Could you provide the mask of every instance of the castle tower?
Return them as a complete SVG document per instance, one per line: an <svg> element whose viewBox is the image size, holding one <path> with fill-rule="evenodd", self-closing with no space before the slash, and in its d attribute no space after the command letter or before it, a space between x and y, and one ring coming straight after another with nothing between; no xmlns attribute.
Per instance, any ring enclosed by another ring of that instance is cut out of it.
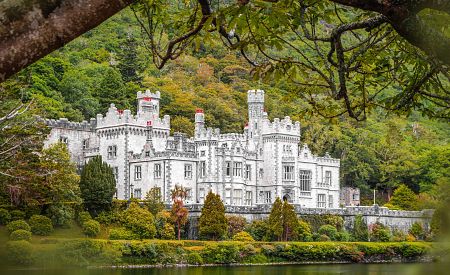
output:
<svg viewBox="0 0 450 275"><path fill-rule="evenodd" d="M200 108L196 110L195 119L195 135L201 131L205 126L204 117L204 113L203 109L200 109Z"/></svg>
<svg viewBox="0 0 450 275"><path fill-rule="evenodd" d="M151 93L149 89L144 92L140 91L137 94L138 108L137 113L143 115L144 115L149 118L158 118L159 116L159 110L160 92L158 91L154 92L156 93Z"/></svg>
<svg viewBox="0 0 450 275"><path fill-rule="evenodd" d="M262 120L264 113L264 90L248 90L248 116L249 120L248 125L248 133L251 137L259 135L261 128L262 124Z"/></svg>

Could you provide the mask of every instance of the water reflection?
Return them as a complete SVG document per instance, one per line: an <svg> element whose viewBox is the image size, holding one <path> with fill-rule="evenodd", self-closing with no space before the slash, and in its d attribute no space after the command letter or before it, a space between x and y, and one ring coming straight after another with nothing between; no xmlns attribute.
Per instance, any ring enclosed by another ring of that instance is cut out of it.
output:
<svg viewBox="0 0 450 275"><path fill-rule="evenodd" d="M6 275L20 275L24 274L35 275L131 275L208 275L230 275L234 274L245 275L326 275L336 274L363 275L387 274L398 275L415 275L424 274L431 275L450 274L450 269L446 268L441 264L333 264L331 265L292 265L270 266L244 266L196 267L144 268L122 269L69 269L47 270L12 270L2 271L1 274Z"/></svg>

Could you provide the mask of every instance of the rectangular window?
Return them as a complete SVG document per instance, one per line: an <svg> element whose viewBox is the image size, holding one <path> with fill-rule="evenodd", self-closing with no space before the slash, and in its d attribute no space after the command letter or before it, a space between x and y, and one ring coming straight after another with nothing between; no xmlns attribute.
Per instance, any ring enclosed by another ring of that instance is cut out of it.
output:
<svg viewBox="0 0 450 275"><path fill-rule="evenodd" d="M311 193L311 189L312 171L310 170L299 170L299 177L300 191L300 195L310 195Z"/></svg>
<svg viewBox="0 0 450 275"><path fill-rule="evenodd" d="M234 189L233 192L233 205L242 205L242 190L240 189Z"/></svg>
<svg viewBox="0 0 450 275"><path fill-rule="evenodd" d="M118 173L118 167L112 167L113 172L115 180L116 180L116 184L118 181L119 176Z"/></svg>
<svg viewBox="0 0 450 275"><path fill-rule="evenodd" d="M200 164L200 177L203 178L206 176L206 165L205 161L201 161Z"/></svg>
<svg viewBox="0 0 450 275"><path fill-rule="evenodd" d="M204 188L200 188L199 191L199 202L202 203L204 202L205 196L205 190Z"/></svg>
<svg viewBox="0 0 450 275"><path fill-rule="evenodd" d="M331 171L325 171L325 184L327 185L331 185Z"/></svg>
<svg viewBox="0 0 450 275"><path fill-rule="evenodd" d="M83 148L83 150L85 150L89 148L89 139L84 139L82 144Z"/></svg>
<svg viewBox="0 0 450 275"><path fill-rule="evenodd" d="M156 163L155 165L154 163L154 178L157 179L161 178L162 173L161 169L161 165L160 163Z"/></svg>
<svg viewBox="0 0 450 275"><path fill-rule="evenodd" d="M186 199L187 201L191 201L192 199L192 189L188 188L186 188Z"/></svg>
<svg viewBox="0 0 450 275"><path fill-rule="evenodd" d="M141 180L142 178L142 170L140 164L139 166L135 166L135 172L134 170L135 180Z"/></svg>
<svg viewBox="0 0 450 275"><path fill-rule="evenodd" d="M359 200L359 194L358 193L354 193L353 196L353 200Z"/></svg>
<svg viewBox="0 0 450 275"><path fill-rule="evenodd" d="M295 180L294 175L294 165L292 164L283 164L283 180L286 181L293 181Z"/></svg>
<svg viewBox="0 0 450 275"><path fill-rule="evenodd" d="M141 190L139 187L138 189L134 189L134 198L139 199L141 199L142 193L141 195Z"/></svg>
<svg viewBox="0 0 450 275"><path fill-rule="evenodd" d="M233 176L236 177L241 177L242 175L242 162L234 162L233 171Z"/></svg>
<svg viewBox="0 0 450 275"><path fill-rule="evenodd" d="M251 180L251 165L247 164L246 167L245 173L245 177L247 180Z"/></svg>
<svg viewBox="0 0 450 275"><path fill-rule="evenodd" d="M226 189L225 192L225 204L230 205L231 203L231 189Z"/></svg>
<svg viewBox="0 0 450 275"><path fill-rule="evenodd" d="M108 159L116 158L117 156L117 146L115 145L111 146L108 146L107 152L108 156Z"/></svg>
<svg viewBox="0 0 450 275"><path fill-rule="evenodd" d="M60 136L59 138L59 142L63 143L67 145L68 145L68 138L63 136Z"/></svg>
<svg viewBox="0 0 450 275"><path fill-rule="evenodd" d="M226 161L225 175L227 176L231 176L231 163L230 161Z"/></svg>
<svg viewBox="0 0 450 275"><path fill-rule="evenodd" d="M326 195L324 194L318 194L317 197L317 207L320 208L325 208L326 206Z"/></svg>
<svg viewBox="0 0 450 275"><path fill-rule="evenodd" d="M259 178L263 178L263 174L264 174L263 168L260 168L259 171Z"/></svg>
<svg viewBox="0 0 450 275"><path fill-rule="evenodd" d="M330 195L328 197L328 208L333 208L333 197L334 196Z"/></svg>
<svg viewBox="0 0 450 275"><path fill-rule="evenodd" d="M200 155L202 156L206 156L204 155L206 154L204 150L202 150L201 152L200 150Z"/></svg>
<svg viewBox="0 0 450 275"><path fill-rule="evenodd" d="M271 197L271 193L270 191L266 191L265 194L265 203L270 203L272 202Z"/></svg>
<svg viewBox="0 0 450 275"><path fill-rule="evenodd" d="M252 192L250 191L246 191L245 198L245 205L251 205L252 203Z"/></svg>
<svg viewBox="0 0 450 275"><path fill-rule="evenodd" d="M192 179L192 165L190 164L185 164L184 167L184 178L187 179Z"/></svg>

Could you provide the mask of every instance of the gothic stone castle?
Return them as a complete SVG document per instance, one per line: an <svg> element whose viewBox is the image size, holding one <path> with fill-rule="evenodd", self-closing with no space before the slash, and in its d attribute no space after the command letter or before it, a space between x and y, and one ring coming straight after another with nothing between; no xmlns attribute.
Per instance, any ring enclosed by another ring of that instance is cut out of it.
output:
<svg viewBox="0 0 450 275"><path fill-rule="evenodd" d="M299 146L300 138L300 124L287 117L270 121L264 109L264 90L248 90L248 123L242 133L221 134L219 129L206 128L203 110L197 110L195 116L195 136L190 138L180 132L170 136L170 116L159 117L160 92L152 93L148 91L137 93L138 108L136 116L129 110L118 110L112 103L105 116L99 114L88 122L76 123L63 119L46 121L51 130L46 145L58 142L66 143L73 159L80 167L92 156L99 155L112 167L115 174L117 185L116 197L120 199L143 198L148 190L153 187L158 187L165 202L170 202L170 191L176 185L181 185L188 190L187 204L203 203L205 197L209 190L220 195L227 206L254 206L271 204L277 196L303 208L339 208L339 173L340 161L329 156L319 157L311 153L306 144Z"/></svg>

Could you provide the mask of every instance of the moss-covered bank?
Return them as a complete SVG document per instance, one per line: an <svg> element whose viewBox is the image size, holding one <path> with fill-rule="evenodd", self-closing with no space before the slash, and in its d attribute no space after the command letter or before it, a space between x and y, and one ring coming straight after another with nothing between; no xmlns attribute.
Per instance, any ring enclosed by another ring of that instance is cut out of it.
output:
<svg viewBox="0 0 450 275"><path fill-rule="evenodd" d="M42 239L39 244L33 244L23 241L8 242L5 250L1 252L1 257L5 259L9 266L22 265L49 267L55 265L73 266L164 265L187 264L193 265L212 264L254 264L296 262L308 263L323 262L360 262L364 263L379 262L401 262L430 261L440 255L429 253L441 246L436 243L413 242L391 243L341 242L290 242L286 243L262 242L218 242L196 241L169 241L151 240L135 241L86 239Z"/></svg>

